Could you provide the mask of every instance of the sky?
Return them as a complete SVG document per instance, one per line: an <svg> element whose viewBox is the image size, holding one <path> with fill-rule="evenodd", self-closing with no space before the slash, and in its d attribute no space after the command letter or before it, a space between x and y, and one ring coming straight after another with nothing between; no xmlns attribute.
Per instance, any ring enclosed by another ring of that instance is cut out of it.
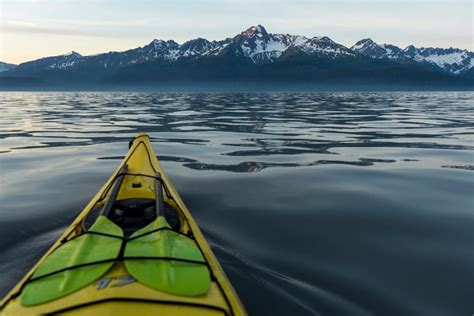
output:
<svg viewBox="0 0 474 316"><path fill-rule="evenodd" d="M183 0L166 1L150 0L0 0L0 62L19 63L47 56L60 55L72 51L87 55L111 51L120 51L146 45L154 39L172 39L180 43L193 38L202 37L211 40L218 40L234 36L252 25L262 24L269 33L285 33L309 36L328 36L335 41L349 47L362 38L370 37L376 42L394 44L403 48L411 44L420 47L456 47L473 51L474 8L472 0L397 0L324 0L263 1L253 0L205 0L201 1Z"/></svg>

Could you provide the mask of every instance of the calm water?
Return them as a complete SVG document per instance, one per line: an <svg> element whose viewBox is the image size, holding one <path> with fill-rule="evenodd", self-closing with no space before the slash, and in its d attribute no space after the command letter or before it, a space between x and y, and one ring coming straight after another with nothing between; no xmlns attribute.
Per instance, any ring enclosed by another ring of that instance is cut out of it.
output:
<svg viewBox="0 0 474 316"><path fill-rule="evenodd" d="M158 156L207 238L251 315L330 315L472 315L474 311L474 93L304 93L237 94L215 93L0 93L0 168L1 174L0 215L0 296L4 295L56 239L115 169L126 152L128 140L138 132L149 132Z"/></svg>

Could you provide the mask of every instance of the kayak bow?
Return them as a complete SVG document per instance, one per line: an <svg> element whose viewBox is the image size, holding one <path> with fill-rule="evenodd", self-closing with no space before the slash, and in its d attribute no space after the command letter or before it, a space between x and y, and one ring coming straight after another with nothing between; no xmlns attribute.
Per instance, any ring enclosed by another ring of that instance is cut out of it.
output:
<svg viewBox="0 0 474 316"><path fill-rule="evenodd" d="M40 314L97 315L245 315L244 308L197 225L170 181L164 173L157 159L147 135L139 134L131 144L128 154L116 171L61 237L20 282L1 302L0 311L1 315L36 315Z"/></svg>

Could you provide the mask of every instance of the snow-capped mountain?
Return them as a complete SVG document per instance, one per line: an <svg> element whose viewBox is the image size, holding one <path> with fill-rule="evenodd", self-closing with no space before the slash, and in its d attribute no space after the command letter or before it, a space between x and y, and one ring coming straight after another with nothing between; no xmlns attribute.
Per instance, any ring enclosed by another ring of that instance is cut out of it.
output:
<svg viewBox="0 0 474 316"><path fill-rule="evenodd" d="M2 62L0 60L0 73L3 72L8 71L15 68L18 65Z"/></svg>
<svg viewBox="0 0 474 316"><path fill-rule="evenodd" d="M51 69L57 68L60 69L66 69L72 67L78 62L82 59L82 55L76 52L73 51L69 52L69 53L55 57L48 61L52 63L47 67Z"/></svg>
<svg viewBox="0 0 474 316"><path fill-rule="evenodd" d="M442 48L417 48L411 45L404 49L404 53L415 61L427 63L437 66L452 74L461 74L469 70L474 67L474 53L464 50L453 48L444 49Z"/></svg>
<svg viewBox="0 0 474 316"><path fill-rule="evenodd" d="M211 56L231 55L245 58L255 64L272 63L286 52L300 52L310 56L324 56L330 58L335 58L343 56L354 56L354 52L342 45L336 43L327 37L315 37L311 38L286 34L269 34L262 25L251 27L232 38L220 41L211 41L201 38L188 41L180 45L172 40L165 41L156 39L145 46L122 52L112 52L87 56L82 56L75 52L63 55L44 58L30 62L20 64L17 70L18 72L35 70L35 71L51 69L68 69L72 67L79 67L89 65L93 65L106 69L116 69L127 65L150 61L174 62L183 58L193 58Z"/></svg>
<svg viewBox="0 0 474 316"><path fill-rule="evenodd" d="M473 53L465 50L456 49L418 48L412 46L402 49L394 45L378 44L369 39L360 40L350 49L325 36L308 37L297 35L268 33L261 24L249 28L231 38L213 42L202 38L193 39L181 44L171 40L162 40L156 39L144 46L120 52L110 52L86 56L73 52L63 55L48 57L24 63L1 73L1 77L21 77L40 80L46 83L61 84L92 84L116 82L148 82L233 80L238 81L254 80L288 82L324 82L339 83L344 80L355 84L389 82L393 82L397 84L417 81L425 85L429 82L452 82L463 84L474 78Z"/></svg>
<svg viewBox="0 0 474 316"><path fill-rule="evenodd" d="M351 47L353 51L372 58L386 59L403 63L409 62L413 62L430 65L437 67L444 71L454 75L462 74L474 67L474 53L464 50L453 48L443 49L445 48L418 48L412 45L402 49L394 45L386 44L378 44L369 38L358 41L355 45Z"/></svg>
<svg viewBox="0 0 474 316"><path fill-rule="evenodd" d="M83 60L83 56L76 52L72 51L72 52L62 55L42 58L37 60L32 61L23 63L19 65L6 73L14 72L16 74L28 74L46 70L51 69L59 69L63 70L71 68L75 66Z"/></svg>
<svg viewBox="0 0 474 316"><path fill-rule="evenodd" d="M385 44L378 44L369 38L367 39L363 39L357 42L351 49L356 52L373 58L383 58L387 59L398 60L403 58L403 51L398 47L393 45Z"/></svg>
<svg viewBox="0 0 474 316"><path fill-rule="evenodd" d="M183 57L198 56L209 52L214 49L217 45L217 41L211 42L202 38L198 38L196 39L190 40L182 44L179 48L179 53L180 51L179 57Z"/></svg>
<svg viewBox="0 0 474 316"><path fill-rule="evenodd" d="M253 26L234 37L232 41L235 47L235 53L251 59L253 63L260 64L273 62L286 52L299 52L311 56L325 55L326 57L335 58L342 56L354 56L354 53L344 46L336 43L327 37L317 37L309 38L297 35L281 34L269 34L262 25Z"/></svg>
<svg viewBox="0 0 474 316"><path fill-rule="evenodd" d="M232 44L234 47L234 53L238 56L242 56L249 59L254 63L262 63L271 62L280 57L283 52L288 48L291 43L286 43L275 36L271 36L261 25L253 26L237 35L232 40Z"/></svg>

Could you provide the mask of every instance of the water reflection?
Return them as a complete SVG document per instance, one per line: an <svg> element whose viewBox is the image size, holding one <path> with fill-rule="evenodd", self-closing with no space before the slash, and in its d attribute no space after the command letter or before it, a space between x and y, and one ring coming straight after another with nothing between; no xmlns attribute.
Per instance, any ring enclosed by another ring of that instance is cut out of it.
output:
<svg viewBox="0 0 474 316"><path fill-rule="evenodd" d="M467 315L473 312L472 298L474 283L468 276L474 275L473 191L474 112L471 93L245 93L0 93L0 100L0 255L0 270L5 271L0 281L0 296L7 293L77 215L102 185L126 153L129 140L138 132L148 132L159 159L203 231L251 315L267 315L276 310L283 315Z"/></svg>
<svg viewBox="0 0 474 316"><path fill-rule="evenodd" d="M53 93L5 93L0 96L1 115L0 138L2 142L1 154L19 150L52 147L82 146L115 142L125 142L138 131L150 133L153 142L200 146L204 146L214 153L213 158L194 156L191 162L187 156L177 157L172 161L181 162L186 167L198 170L225 170L235 172L254 172L271 167L291 167L346 163L357 166L368 166L380 162L404 162L417 160L409 157L367 157L365 150L372 148L401 148L459 150L473 150L472 99L470 93L237 93L63 93L59 94ZM218 156L231 156L244 159L230 164L218 163ZM289 161L288 156L298 156L313 155L312 159L299 162ZM343 154L339 148L352 148L350 157Z"/></svg>

